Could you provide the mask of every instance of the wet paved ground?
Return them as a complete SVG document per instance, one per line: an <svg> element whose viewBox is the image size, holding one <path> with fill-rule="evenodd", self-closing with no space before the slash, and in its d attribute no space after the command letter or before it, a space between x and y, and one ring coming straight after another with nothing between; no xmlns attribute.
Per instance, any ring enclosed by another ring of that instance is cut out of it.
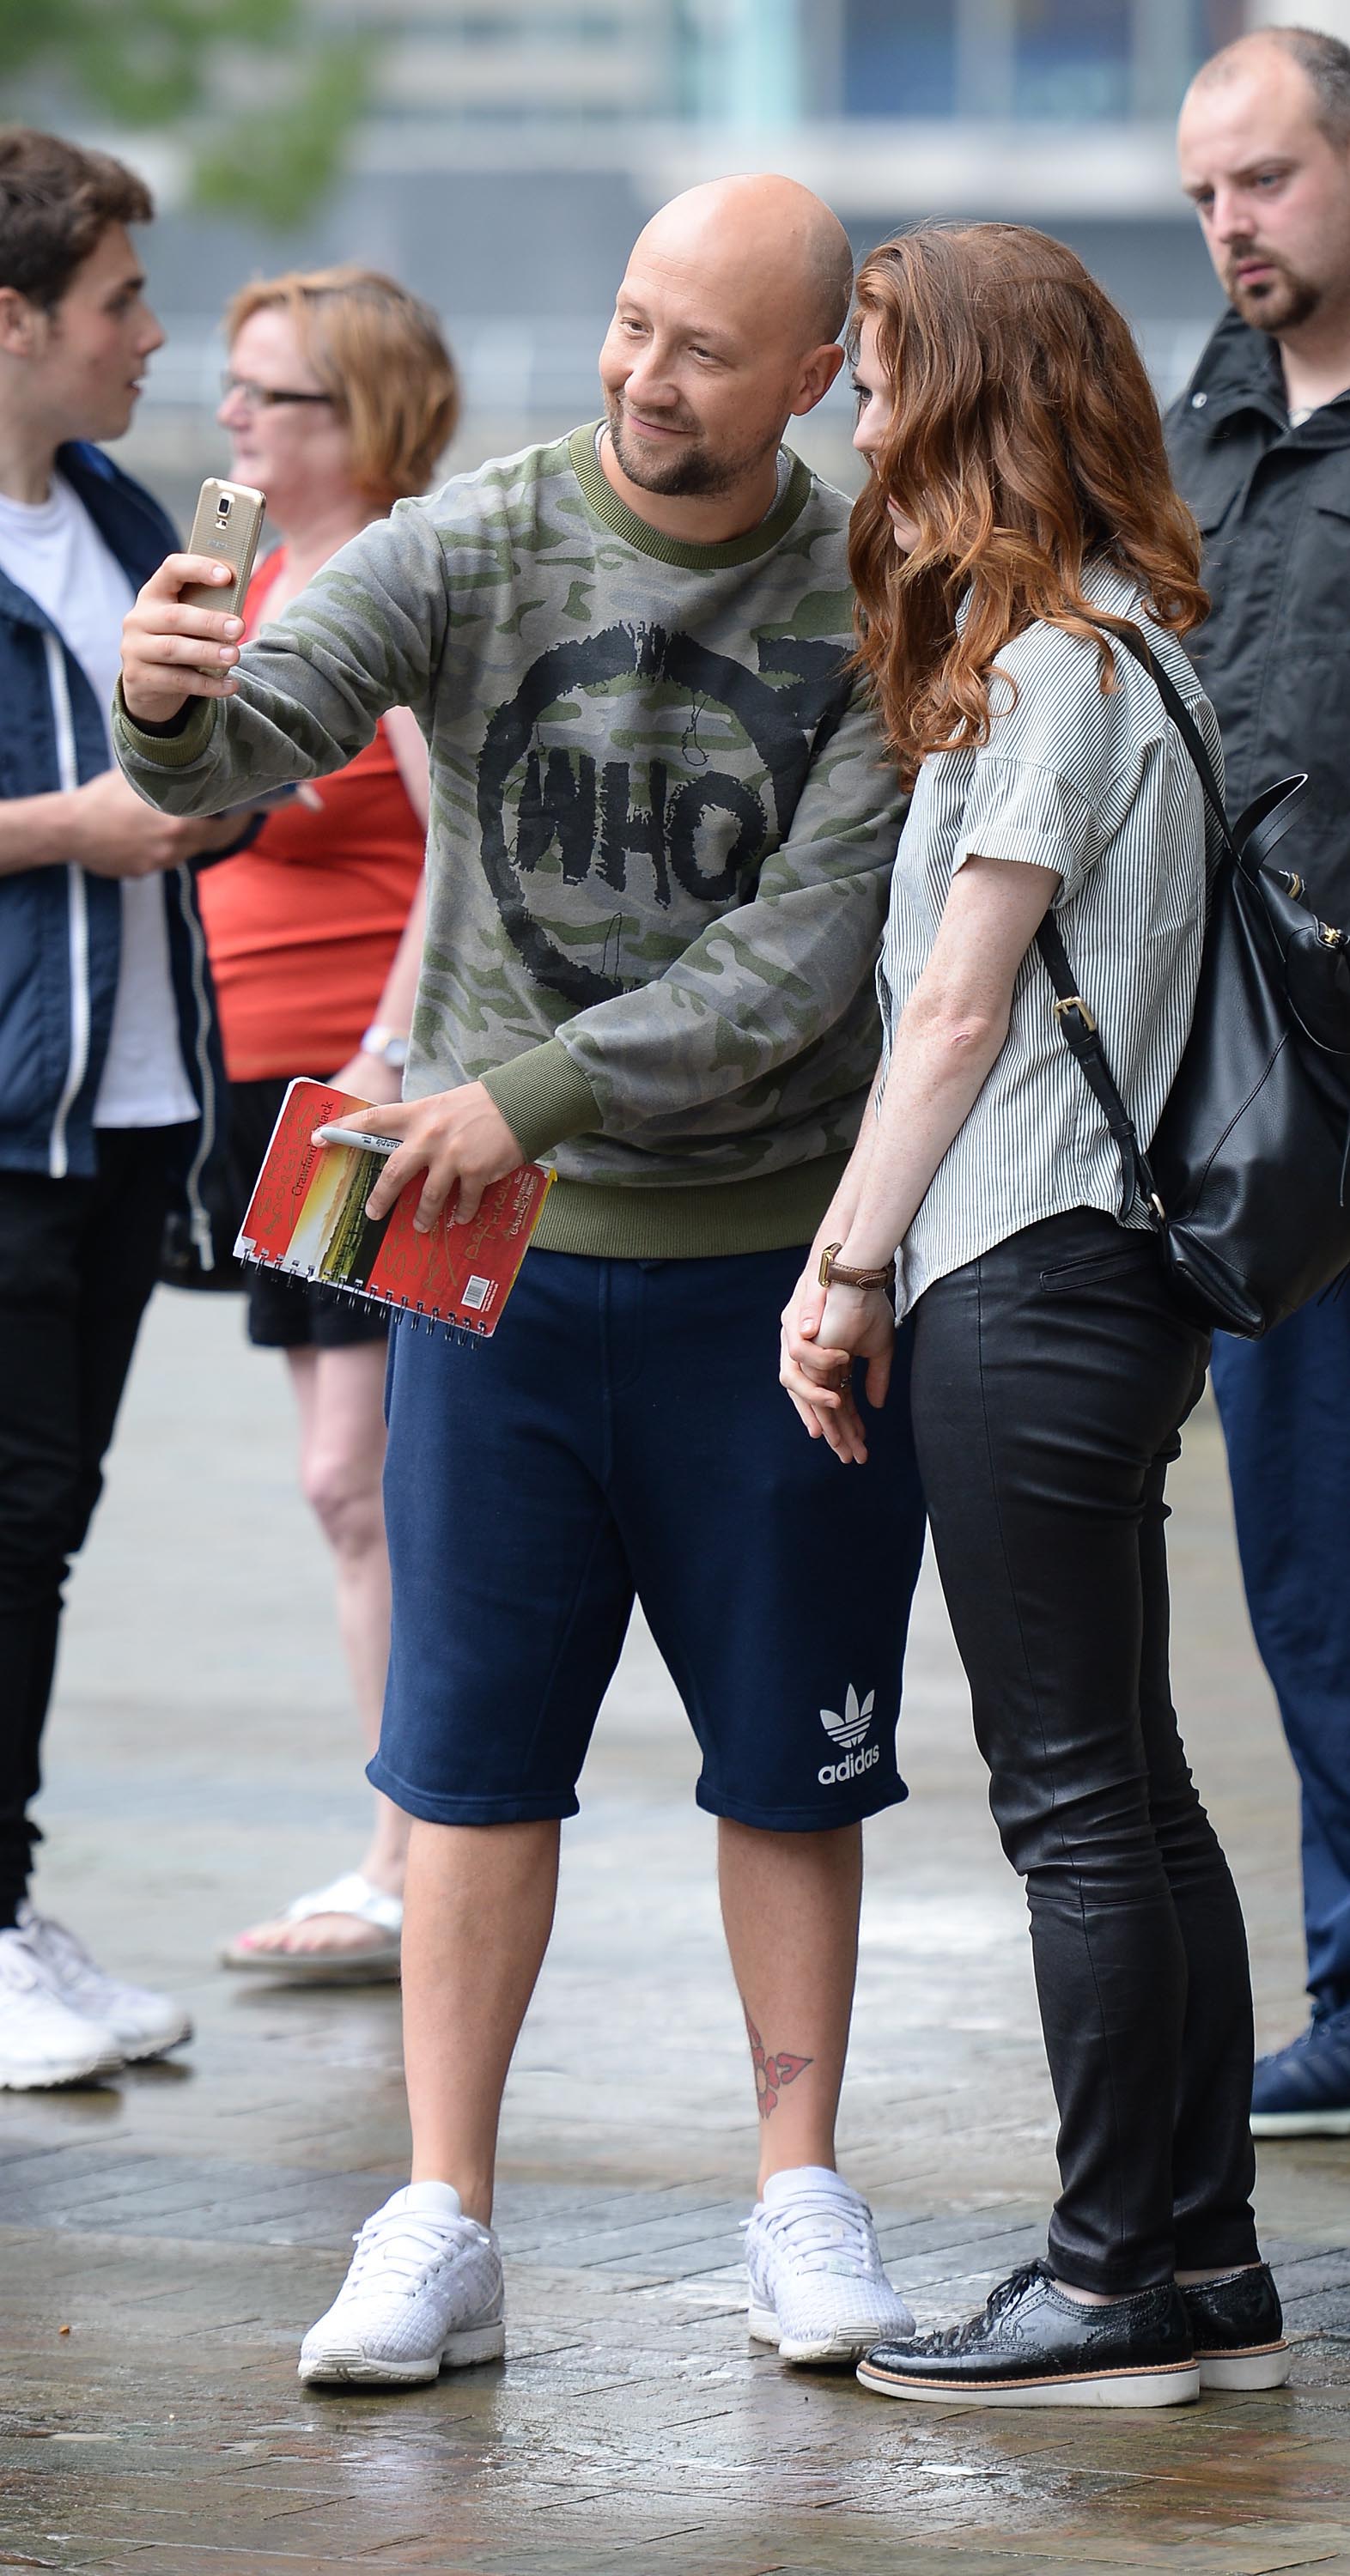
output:
<svg viewBox="0 0 1350 2576"><path fill-rule="evenodd" d="M82 2094L0 2098L0 2565L162 2576L307 2576L356 2565L398 2576L579 2576L627 2566L711 2576L941 2571L1350 2569L1350 2141L1263 2151L1259 2206L1301 2345L1290 2391L1145 2417L913 2410L867 2396L848 2379L790 2373L746 2344L735 2261L754 2157L750 2075L711 1896L712 1826L691 1807L692 1748L650 1646L630 1644L567 1838L560 1929L508 2099L500 2221L508 2255L509 2361L394 2398L305 2395L294 2377L296 2340L340 2279L349 2232L404 2171L395 1994L253 1987L213 1969L217 1937L355 1859L364 1809L318 1547L295 1500L280 1368L239 1348L235 1301L163 1298L151 1321L91 1558L77 1579L52 1752L42 1896L115 1963L184 1993L201 2031L188 2058ZM1052 2108L1035 2030L1021 1900L995 1846L939 1601L926 1586L911 1667L905 1758L914 1800L870 1829L865 1955L844 2126L847 2171L875 2200L892 2269L926 2320L958 2314L1039 2241L1052 2185ZM1301 2021L1293 1790L1239 1606L1213 1422L1200 1420L1174 1490L1179 1681L1195 1762L1234 1854L1255 1934L1263 2037L1283 2036Z"/></svg>

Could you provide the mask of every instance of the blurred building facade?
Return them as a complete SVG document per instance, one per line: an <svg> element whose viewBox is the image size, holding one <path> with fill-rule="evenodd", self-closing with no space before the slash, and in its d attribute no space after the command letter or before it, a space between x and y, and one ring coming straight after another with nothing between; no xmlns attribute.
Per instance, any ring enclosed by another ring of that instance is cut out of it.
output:
<svg viewBox="0 0 1350 2576"><path fill-rule="evenodd" d="M851 118L1093 121L1165 118L1195 64L1244 24L1244 0L582 0L328 0L335 22L369 25L390 42L380 86L386 112L457 120L691 118L752 128Z"/></svg>
<svg viewBox="0 0 1350 2576"><path fill-rule="evenodd" d="M180 507L220 451L208 407L221 357L213 326L224 297L244 277L294 263L359 257L395 271L442 311L465 369L469 406L458 462L553 433L597 408L594 356L630 240L654 207L682 187L731 170L771 167L797 174L838 209L860 250L917 216L999 216L1039 224L1071 242L1130 314L1163 393L1181 382L1218 309L1219 296L1192 216L1178 195L1173 148L1175 107L1196 64L1247 26L1282 17L1350 32L1350 0L1301 7L1292 0L973 0L311 0L322 23L369 30L379 47L374 93L341 190L300 235L278 240L247 221L205 223L174 205L173 168L151 245L152 284L170 332L135 434L135 454ZM841 392L810 424L799 443L827 470L849 479L848 408Z"/></svg>

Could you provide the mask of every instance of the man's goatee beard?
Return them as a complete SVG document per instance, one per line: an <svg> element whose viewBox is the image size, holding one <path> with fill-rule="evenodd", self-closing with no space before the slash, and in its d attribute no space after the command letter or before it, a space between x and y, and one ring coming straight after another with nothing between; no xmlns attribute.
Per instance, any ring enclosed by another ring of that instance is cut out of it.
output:
<svg viewBox="0 0 1350 2576"><path fill-rule="evenodd" d="M697 446L665 464L658 459L650 461L630 449L620 412L611 411L608 417L608 433L617 462L630 481L645 490L668 497L714 497L736 480L740 468L702 453Z"/></svg>
<svg viewBox="0 0 1350 2576"><path fill-rule="evenodd" d="M1244 289L1236 279L1229 287L1230 300L1241 317L1249 326L1275 336L1301 328L1315 316L1323 301L1322 291L1276 264L1276 284L1261 290Z"/></svg>
<svg viewBox="0 0 1350 2576"><path fill-rule="evenodd" d="M770 453L777 455L778 439L758 451L717 456L698 446L665 464L632 454L625 432L621 407L610 406L607 416L607 429L615 459L629 480L640 488L664 497L717 497L735 487Z"/></svg>

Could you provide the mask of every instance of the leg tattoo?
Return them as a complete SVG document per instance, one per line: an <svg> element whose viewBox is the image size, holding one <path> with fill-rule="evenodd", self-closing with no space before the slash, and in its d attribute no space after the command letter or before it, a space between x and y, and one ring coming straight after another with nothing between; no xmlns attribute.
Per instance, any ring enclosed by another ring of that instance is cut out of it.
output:
<svg viewBox="0 0 1350 2576"><path fill-rule="evenodd" d="M810 2058L781 2051L771 2055L766 2053L761 2037L747 2010L745 2014L756 2083L760 2120L767 2120L777 2105L780 2091L814 2061Z"/></svg>

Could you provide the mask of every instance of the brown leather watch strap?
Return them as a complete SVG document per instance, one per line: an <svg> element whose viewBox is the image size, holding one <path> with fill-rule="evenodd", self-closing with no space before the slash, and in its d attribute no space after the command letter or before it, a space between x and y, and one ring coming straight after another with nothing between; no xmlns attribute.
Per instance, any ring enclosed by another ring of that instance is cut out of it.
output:
<svg viewBox="0 0 1350 2576"><path fill-rule="evenodd" d="M818 1273L819 1284L827 1288L833 1284L863 1288L894 1289L896 1282L896 1264L894 1259L884 1268L862 1268L842 1265L836 1260L843 1244L836 1243L823 1248Z"/></svg>

